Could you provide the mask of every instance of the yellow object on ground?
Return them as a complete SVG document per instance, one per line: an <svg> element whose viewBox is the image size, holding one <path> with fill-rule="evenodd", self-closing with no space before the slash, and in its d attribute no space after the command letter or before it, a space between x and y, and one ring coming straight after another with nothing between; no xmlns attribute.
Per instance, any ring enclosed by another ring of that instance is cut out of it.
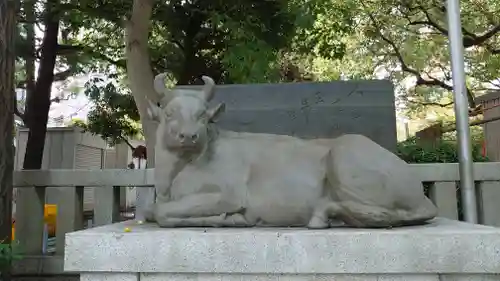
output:
<svg viewBox="0 0 500 281"><path fill-rule="evenodd" d="M48 234L49 237L55 236L56 230L57 210L57 206L54 204L46 204L44 207L44 223L47 224ZM12 227L12 241L16 240L15 239L15 222L14 220Z"/></svg>
<svg viewBox="0 0 500 281"><path fill-rule="evenodd" d="M47 224L48 234L49 237L52 237L56 235L56 230L57 210L57 206L54 204L47 204L45 205L44 214L44 222Z"/></svg>

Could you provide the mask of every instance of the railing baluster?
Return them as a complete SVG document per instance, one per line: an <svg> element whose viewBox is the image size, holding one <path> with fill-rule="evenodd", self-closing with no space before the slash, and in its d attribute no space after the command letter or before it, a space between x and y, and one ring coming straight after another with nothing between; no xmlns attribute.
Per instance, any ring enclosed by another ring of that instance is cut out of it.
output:
<svg viewBox="0 0 500 281"><path fill-rule="evenodd" d="M31 187L27 188L22 188L18 189L16 206L15 229L15 238L19 243L20 249L24 255L41 255L43 247L44 216L45 194L45 187Z"/></svg>
<svg viewBox="0 0 500 281"><path fill-rule="evenodd" d="M59 255L64 255L65 237L65 233L83 229L83 210L84 186L77 186L75 187L71 187L61 188L59 195L59 199L57 212L56 247L56 253Z"/></svg>
<svg viewBox="0 0 500 281"><path fill-rule="evenodd" d="M479 183L479 193L480 195L478 199L480 208L479 213L480 223L482 224L500 227L500 206L499 202L500 198L500 181L484 181Z"/></svg>
<svg viewBox="0 0 500 281"><path fill-rule="evenodd" d="M430 198L438 208L438 216L451 219L458 219L458 211L456 191L456 182L434 182L430 188Z"/></svg>
<svg viewBox="0 0 500 281"><path fill-rule="evenodd" d="M95 192L94 213L94 218L95 226L100 226L104 225L111 224L119 220L120 212L120 186L115 186L113 187L97 187L94 192Z"/></svg>

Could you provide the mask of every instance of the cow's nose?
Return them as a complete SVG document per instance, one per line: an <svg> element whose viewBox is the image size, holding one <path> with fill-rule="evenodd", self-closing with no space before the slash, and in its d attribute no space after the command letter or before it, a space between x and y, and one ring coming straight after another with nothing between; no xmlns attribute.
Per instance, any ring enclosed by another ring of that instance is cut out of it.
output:
<svg viewBox="0 0 500 281"><path fill-rule="evenodd" d="M193 134L184 133L180 133L179 135L179 139L182 141L189 141L196 142L198 140L199 136L199 135L195 133Z"/></svg>

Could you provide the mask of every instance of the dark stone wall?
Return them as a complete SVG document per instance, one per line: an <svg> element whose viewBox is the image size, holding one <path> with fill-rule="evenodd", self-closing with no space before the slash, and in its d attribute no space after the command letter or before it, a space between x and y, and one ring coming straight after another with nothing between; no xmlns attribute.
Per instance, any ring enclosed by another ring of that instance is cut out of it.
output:
<svg viewBox="0 0 500 281"><path fill-rule="evenodd" d="M395 106L393 85L388 80L373 80L369 81L342 81L315 83L246 84L242 85L217 85L215 97L210 104L226 102L226 111L220 118L218 123L220 127L227 130L291 135L303 138L325 138L334 137L347 133L353 133L365 135L381 145L393 151L397 144Z"/></svg>

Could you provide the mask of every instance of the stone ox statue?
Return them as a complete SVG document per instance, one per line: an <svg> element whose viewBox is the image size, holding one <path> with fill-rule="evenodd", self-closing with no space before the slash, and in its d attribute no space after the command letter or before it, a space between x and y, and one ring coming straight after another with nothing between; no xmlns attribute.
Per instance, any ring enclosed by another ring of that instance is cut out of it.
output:
<svg viewBox="0 0 500 281"><path fill-rule="evenodd" d="M159 123L156 135L155 160L156 202L146 214L147 221L155 221L162 227L196 227L265 226L327 228L340 223L354 227L389 227L422 224L436 216L437 210L431 201L424 195L422 183L413 175L409 165L392 153L362 135L345 135L335 139L305 140L290 136L267 134L224 131L218 129L214 122L224 110L224 103L209 109L208 104L214 94L215 82L209 77L203 76L204 86L201 91L182 89L169 90L165 88L163 73L155 77L155 90L164 95L158 104L149 103L148 116Z"/></svg>

